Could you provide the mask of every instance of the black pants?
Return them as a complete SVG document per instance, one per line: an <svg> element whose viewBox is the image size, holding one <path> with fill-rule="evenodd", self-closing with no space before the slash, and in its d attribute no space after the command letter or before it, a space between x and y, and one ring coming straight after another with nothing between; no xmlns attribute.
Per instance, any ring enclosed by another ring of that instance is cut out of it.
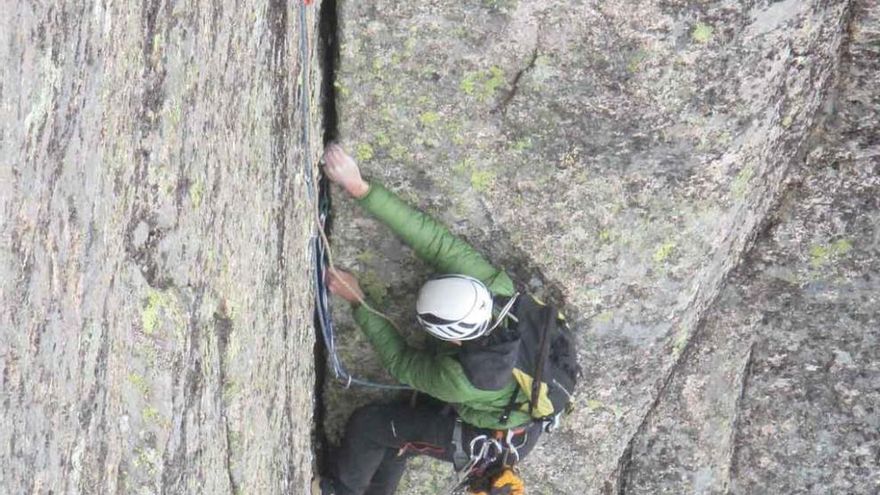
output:
<svg viewBox="0 0 880 495"><path fill-rule="evenodd" d="M405 470L407 458L416 455L427 455L451 463L455 449L452 442L455 423L455 414L443 414L441 405L424 405L412 407L407 404L371 404L356 410L348 421L342 445L336 456L334 474L337 492L341 495L378 495L393 494ZM463 424L462 435L464 452L470 457L469 444L474 437L485 434L492 436L492 431ZM529 427L525 446L518 448L520 460L533 448L540 434L540 427Z"/></svg>

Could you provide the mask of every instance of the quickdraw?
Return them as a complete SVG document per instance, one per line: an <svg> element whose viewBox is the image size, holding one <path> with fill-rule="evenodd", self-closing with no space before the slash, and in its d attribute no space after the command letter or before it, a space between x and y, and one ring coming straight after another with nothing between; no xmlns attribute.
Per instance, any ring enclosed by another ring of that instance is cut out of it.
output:
<svg viewBox="0 0 880 495"><path fill-rule="evenodd" d="M523 427L506 430L496 430L493 437L485 434L473 438L469 445L470 457L467 463L457 473L456 481L449 493L462 493L467 488L475 485L477 481L481 480L494 473L513 466L520 460L519 449L523 448L528 442L528 429Z"/></svg>

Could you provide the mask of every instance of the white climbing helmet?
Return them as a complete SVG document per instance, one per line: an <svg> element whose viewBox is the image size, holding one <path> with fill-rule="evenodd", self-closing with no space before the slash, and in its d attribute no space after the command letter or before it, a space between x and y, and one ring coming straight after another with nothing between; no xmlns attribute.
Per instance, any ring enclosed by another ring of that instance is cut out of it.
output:
<svg viewBox="0 0 880 495"><path fill-rule="evenodd" d="M429 333L442 340L472 340L487 334L492 319L493 305L492 295L484 284L475 278L464 275L444 275L433 278L424 284L419 293L416 307L418 320Z"/></svg>

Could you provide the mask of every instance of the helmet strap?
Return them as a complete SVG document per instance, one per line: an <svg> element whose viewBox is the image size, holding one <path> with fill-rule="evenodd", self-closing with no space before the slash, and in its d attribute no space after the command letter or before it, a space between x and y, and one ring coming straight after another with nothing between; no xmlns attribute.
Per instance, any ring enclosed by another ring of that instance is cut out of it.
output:
<svg viewBox="0 0 880 495"><path fill-rule="evenodd" d="M509 317L515 321L518 321L514 315L510 313L511 308L514 305L520 294L519 291L512 296L509 300L501 309L496 317L496 321L483 335L488 335L504 321L505 317Z"/></svg>

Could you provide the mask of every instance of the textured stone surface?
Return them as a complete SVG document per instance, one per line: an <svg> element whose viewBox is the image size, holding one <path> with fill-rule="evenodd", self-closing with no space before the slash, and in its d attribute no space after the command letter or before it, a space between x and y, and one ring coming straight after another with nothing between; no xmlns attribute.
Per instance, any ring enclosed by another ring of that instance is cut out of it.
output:
<svg viewBox="0 0 880 495"><path fill-rule="evenodd" d="M808 298L787 324L768 327L763 310L737 307L737 298L769 303L759 292L749 296L749 277L738 274L716 304L725 279L738 264L771 214L784 222L786 210L775 211L791 167L802 165L823 102L829 101L852 8L849 2L775 2L445 2L341 2L340 19L342 45L338 89L341 137L368 173L441 219L518 277L521 286L564 300L568 314L579 324L585 373L576 411L559 434L546 438L524 467L533 493L762 491L761 482L785 491L812 478L794 466L824 464L818 457L773 459L769 452L786 451L784 440L764 438L752 425L774 423L787 407L806 409L805 399L789 394L789 402L762 409L778 376L758 366L773 355L767 349L791 346L806 323L820 324ZM345 201L339 201L335 236L340 261L367 279L367 288L415 340L413 293L429 271L383 229ZM839 239L840 222L828 221L839 230L793 237L778 246L773 268L796 272L805 248L824 261L857 250ZM374 358L339 306L344 351L352 368L380 378ZM404 493L436 493L449 476L444 467L420 460L405 481ZM343 393L332 386L327 430L334 433L352 407L379 394ZM876 59L873 21L866 21L863 51ZM865 178L855 175L837 190L846 199ZM876 265L839 273L834 280L876 273ZM832 144L848 137L844 121L836 134L828 138ZM869 403L868 390L855 387L862 409ZM866 414L855 418L854 431L865 433ZM872 328L867 322L846 332L862 336ZM807 376L800 373L786 384L793 392ZM842 485L825 478L806 490ZM840 447L841 435L834 429L826 444ZM799 429L783 431L794 449ZM812 425L825 415L817 410L803 424ZM752 261L742 273L765 273ZM786 472L772 484L767 477L773 470ZM853 490L871 486L851 480ZM869 363L852 373L870 372ZM832 193L825 182L816 191Z"/></svg>
<svg viewBox="0 0 880 495"><path fill-rule="evenodd" d="M825 122L816 129L813 145L805 161L797 167L770 228L727 285L693 345L693 354L671 383L635 444L626 489L638 493L876 493L880 488L880 387L880 260L880 147L877 138L880 103L880 50L880 16L875 2L856 3L836 92L829 101Z"/></svg>
<svg viewBox="0 0 880 495"><path fill-rule="evenodd" d="M318 156L320 142L301 147L298 44L300 29L295 9L283 2L5 2L0 25L0 239L0 485L5 493L303 493L311 475L311 432L313 373L309 249L312 230L302 168L304 152ZM315 11L310 9L308 24L314 41Z"/></svg>

